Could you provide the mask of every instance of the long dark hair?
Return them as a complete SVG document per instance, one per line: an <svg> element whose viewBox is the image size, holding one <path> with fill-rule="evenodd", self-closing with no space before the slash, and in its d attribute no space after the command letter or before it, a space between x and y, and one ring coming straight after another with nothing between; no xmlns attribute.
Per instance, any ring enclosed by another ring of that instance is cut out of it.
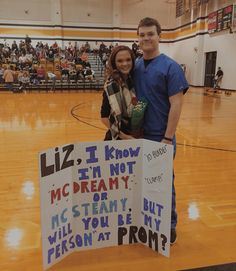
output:
<svg viewBox="0 0 236 271"><path fill-rule="evenodd" d="M108 60L108 63L106 67L106 79L111 78L117 81L118 82L124 82L124 79L122 73L117 69L116 64L116 56L118 52L123 51L128 51L131 57L132 61L132 67L130 73L133 71L135 63L135 57L132 51L128 46L121 45L119 46L114 47Z"/></svg>

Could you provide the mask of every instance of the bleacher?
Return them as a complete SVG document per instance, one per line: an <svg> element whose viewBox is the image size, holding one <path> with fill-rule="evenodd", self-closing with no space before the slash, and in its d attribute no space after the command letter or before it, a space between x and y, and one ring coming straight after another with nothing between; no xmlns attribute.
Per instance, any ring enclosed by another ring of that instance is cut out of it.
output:
<svg viewBox="0 0 236 271"><path fill-rule="evenodd" d="M88 56L88 60L91 65L91 69L95 71L94 79L90 80L86 79L78 80L70 80L63 77L57 67L60 61L59 59L55 59L54 62L50 62L45 59L41 59L40 64L34 65L36 69L40 65L44 67L46 74L50 71L56 75L55 91L61 91L65 90L70 91L91 89L92 90L99 90L103 89L104 81L104 69L103 65L99 56L91 53ZM45 80L40 80L39 84L30 83L26 90L29 91L49 91L53 85L53 81L46 77ZM15 82L12 89L19 89L19 83ZM5 83L1 83L0 86L1 89L5 89Z"/></svg>

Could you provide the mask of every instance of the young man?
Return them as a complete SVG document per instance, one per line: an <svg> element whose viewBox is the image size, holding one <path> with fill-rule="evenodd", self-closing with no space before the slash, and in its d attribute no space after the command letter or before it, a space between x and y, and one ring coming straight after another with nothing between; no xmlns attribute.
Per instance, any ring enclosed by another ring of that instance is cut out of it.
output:
<svg viewBox="0 0 236 271"><path fill-rule="evenodd" d="M175 156L176 145L175 132L180 116L183 100L183 94L188 90L188 84L185 78L182 68L173 60L159 51L159 43L161 31L161 27L158 21L148 17L141 20L138 26L139 45L143 52L143 57L137 60L135 67L134 74L135 87L138 98L145 98L148 102L147 110L145 114L144 127L144 138L168 144L173 144L174 148L174 154ZM176 229L177 219L174 182L174 173L173 175L172 207L171 218L171 245L176 241Z"/></svg>

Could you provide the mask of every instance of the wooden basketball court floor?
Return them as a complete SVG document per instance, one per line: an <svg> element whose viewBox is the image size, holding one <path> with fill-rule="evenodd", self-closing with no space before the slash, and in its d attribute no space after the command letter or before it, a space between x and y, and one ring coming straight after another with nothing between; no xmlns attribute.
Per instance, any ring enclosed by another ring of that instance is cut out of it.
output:
<svg viewBox="0 0 236 271"><path fill-rule="evenodd" d="M177 229L178 235L177 243L171 247L171 258L166 258L141 245L122 246L83 252L77 252L69 256L54 266L49 270L62 271L93 271L97 270L128 271L154 270L167 271L178 270L225 263L236 262L236 92L229 96L223 93L217 94L203 95L203 89L192 87L186 96L183 110L177 132L178 147L175 162L177 205L179 220ZM69 92L59 93L30 93L24 94L0 93L0 165L0 215L1 219L0 230L0 271L37 271L42 270L42 263L38 163L38 152L55 146L73 142L92 141L102 140L105 132L99 118L101 99L101 92ZM71 112L72 107L82 122L72 117Z"/></svg>

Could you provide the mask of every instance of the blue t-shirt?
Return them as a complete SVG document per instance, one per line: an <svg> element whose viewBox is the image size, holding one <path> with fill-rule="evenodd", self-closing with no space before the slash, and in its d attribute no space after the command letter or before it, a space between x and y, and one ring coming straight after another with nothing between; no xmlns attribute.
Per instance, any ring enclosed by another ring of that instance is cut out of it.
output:
<svg viewBox="0 0 236 271"><path fill-rule="evenodd" d="M134 80L136 93L138 98L145 98L148 102L147 110L146 110L144 122L144 137L149 138L150 136L157 137L163 137L165 133L167 127L168 117L170 106L169 97L181 92L185 93L188 88L188 84L186 80L182 69L179 64L164 54L160 54L150 62L146 68L145 67L143 58L137 60L135 65L134 74Z"/></svg>

